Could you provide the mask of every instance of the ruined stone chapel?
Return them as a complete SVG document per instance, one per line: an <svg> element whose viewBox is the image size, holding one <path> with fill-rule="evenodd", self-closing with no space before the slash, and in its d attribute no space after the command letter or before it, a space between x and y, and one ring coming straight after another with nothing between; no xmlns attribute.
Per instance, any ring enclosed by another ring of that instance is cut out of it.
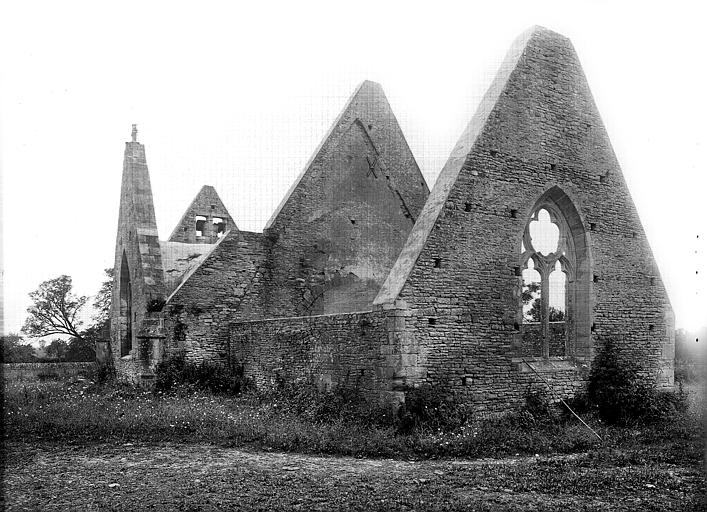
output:
<svg viewBox="0 0 707 512"><path fill-rule="evenodd" d="M156 364L178 351L190 360L239 369L259 387L279 379L309 381L323 389L352 388L378 400L399 404L409 390L424 385L437 386L481 412L501 412L521 404L529 386L542 375L559 395L570 396L582 387L594 354L609 338L663 387L673 385L674 315L638 216L573 46L566 37L537 26L517 38L477 109L430 191L379 84L365 81L355 91L261 233L240 230L212 186L203 186L167 240L158 235L144 145L134 135L125 147L111 314L111 357L120 378L150 383Z"/></svg>

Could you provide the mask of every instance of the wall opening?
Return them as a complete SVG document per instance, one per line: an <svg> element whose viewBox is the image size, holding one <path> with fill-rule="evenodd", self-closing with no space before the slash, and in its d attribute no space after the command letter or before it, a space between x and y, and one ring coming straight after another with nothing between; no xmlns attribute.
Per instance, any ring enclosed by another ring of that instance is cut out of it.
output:
<svg viewBox="0 0 707 512"><path fill-rule="evenodd" d="M589 284L591 280L589 250L587 234L580 216L569 197L558 187L553 187L537 201L523 231L520 252L522 274L520 310L522 340L521 349L523 355L546 358L562 356L591 357L591 346Z"/></svg>
<svg viewBox="0 0 707 512"><path fill-rule="evenodd" d="M195 217L195 226L196 236L198 237L205 236L205 233L204 233L206 225L206 217L198 215L196 216Z"/></svg>
<svg viewBox="0 0 707 512"><path fill-rule="evenodd" d="M126 255L123 251L120 273L119 289L120 305L119 325L120 341L120 353L121 357L129 355L132 348L132 326L133 320L131 278Z"/></svg>
<svg viewBox="0 0 707 512"><path fill-rule="evenodd" d="M215 228L217 238L221 238L225 234L226 230L226 222L223 218L217 217L213 217L212 222Z"/></svg>

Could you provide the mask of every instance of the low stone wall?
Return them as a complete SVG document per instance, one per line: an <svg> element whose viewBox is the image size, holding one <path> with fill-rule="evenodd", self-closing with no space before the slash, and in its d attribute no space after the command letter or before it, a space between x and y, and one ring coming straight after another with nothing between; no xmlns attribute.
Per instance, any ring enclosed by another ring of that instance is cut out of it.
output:
<svg viewBox="0 0 707 512"><path fill-rule="evenodd" d="M404 331L404 319L410 313L402 309L391 308L384 310L303 317L279 318L245 322L235 322L230 325L229 346L229 363L232 368L242 367L246 377L252 379L257 386L269 386L281 379L287 382L302 380L316 384L321 389L331 389L338 386L359 391L374 400L395 404L404 400L404 389L416 384L425 371L419 364L419 347Z"/></svg>
<svg viewBox="0 0 707 512"><path fill-rule="evenodd" d="M95 369L95 362L62 362L60 363L6 363L2 364L3 377L7 381L27 381L50 380L57 380L86 375Z"/></svg>
<svg viewBox="0 0 707 512"><path fill-rule="evenodd" d="M329 389L337 385L372 392L381 388L382 367L381 346L388 343L387 317L384 312L372 312L271 319L230 324L230 363L232 367L243 365L246 377L250 378L259 386L273 385L279 378L289 382L300 380L314 382L321 389Z"/></svg>

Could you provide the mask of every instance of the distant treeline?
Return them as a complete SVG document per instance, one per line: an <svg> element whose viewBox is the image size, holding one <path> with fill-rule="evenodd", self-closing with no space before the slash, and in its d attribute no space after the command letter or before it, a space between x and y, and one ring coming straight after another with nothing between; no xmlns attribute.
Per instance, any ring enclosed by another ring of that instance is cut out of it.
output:
<svg viewBox="0 0 707 512"><path fill-rule="evenodd" d="M94 339L72 337L68 341L61 339L55 339L48 343L40 341L40 346L36 347L26 341L18 334L11 333L2 337L2 350L0 354L2 358L1 363L21 363L44 362L52 363L59 362L74 362L95 361Z"/></svg>

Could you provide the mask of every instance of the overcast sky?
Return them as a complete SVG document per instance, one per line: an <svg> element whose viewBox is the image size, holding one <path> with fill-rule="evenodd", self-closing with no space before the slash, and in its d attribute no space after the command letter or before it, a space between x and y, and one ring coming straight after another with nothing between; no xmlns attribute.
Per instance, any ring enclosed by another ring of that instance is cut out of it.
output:
<svg viewBox="0 0 707 512"><path fill-rule="evenodd" d="M45 280L65 273L73 277L78 293L95 294L103 278L103 269L113 265L124 142L130 139L131 123L138 123L138 140L145 144L160 236L166 238L202 184L214 185L240 228L259 232L360 80L380 81L430 187L517 34L538 23L569 36L575 45L651 244L676 313L678 326L693 328L707 324L705 129L707 114L704 73L707 43L700 3L670 2L663 8L628 2L385 2L380 0L340 2L251 2L247 9L234 2L5 2L0 13L0 166L2 173L5 332L20 330L28 303L27 294Z"/></svg>

